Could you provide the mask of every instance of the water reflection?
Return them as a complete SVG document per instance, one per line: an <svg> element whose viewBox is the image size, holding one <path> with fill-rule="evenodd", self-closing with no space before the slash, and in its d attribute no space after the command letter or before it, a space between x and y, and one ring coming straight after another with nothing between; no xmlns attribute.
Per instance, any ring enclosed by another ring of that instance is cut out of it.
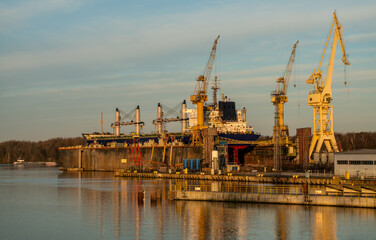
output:
<svg viewBox="0 0 376 240"><path fill-rule="evenodd" d="M318 211L315 213L314 220L314 235L315 239L332 240L336 240L337 238L336 234L337 228L337 224L336 217L335 208L325 208L325 212L323 211Z"/></svg>
<svg viewBox="0 0 376 240"><path fill-rule="evenodd" d="M286 205L271 205L213 202L171 201L167 199L169 189L175 184L174 180L111 179L107 173L85 172L76 174L78 184L77 189L77 201L85 213L85 218L87 222L98 226L101 235L104 239L110 229L115 239L120 239L123 235L140 239L147 237L158 239L174 238L171 231L176 232L182 239L247 239L251 236L272 239L299 239L304 236L308 239L337 239L337 216L339 212L352 215L357 214L363 211L368 212L374 210L366 209L346 209L327 207L310 207ZM212 190L228 187L236 188L236 183L210 183ZM150 192L160 188L162 195L162 199L155 201L150 201ZM136 193L141 189L145 190L145 202L139 204ZM181 181L182 186L187 186L193 182ZM373 213L371 221L375 222L375 217ZM202 186L209 184L205 181Z"/></svg>
<svg viewBox="0 0 376 240"><path fill-rule="evenodd" d="M110 173L92 172L60 172L56 170L19 170L5 171L0 168L0 206L2 213L0 217L0 239L78 239L233 239L371 239L375 236L376 216L374 209L339 208L329 207L309 207L293 205L275 205L244 203L173 201L168 201L168 191L175 184L175 180L161 180L155 179L147 180L116 178ZM231 186L237 188L236 183L224 183L202 182L202 186L207 184L213 190ZM156 201L151 201L151 191L161 190L162 198ZM140 188L145 190L145 202L139 205L137 197ZM200 182L191 182L183 181L181 185L200 184ZM16 226L21 225L31 230L20 231ZM46 232L46 222L49 229L55 230Z"/></svg>
<svg viewBox="0 0 376 240"><path fill-rule="evenodd" d="M168 201L168 192L176 182L172 180L165 180L115 179L107 173L85 172L83 173L68 173L61 176L63 178L68 176L77 178L77 203L83 210L85 214L85 221L90 224L97 225L101 236L105 239L110 230L114 239L119 239L124 236L139 239L143 239L148 237L156 239L174 239L174 232L179 238L188 239L247 239L251 236L258 238L273 239L338 239L337 214L344 214L352 216L365 212L367 216L371 216L371 222L375 223L375 215L369 213L375 211L370 209L350 209L327 207L310 207L287 205L274 205L235 203L214 202ZM202 182L201 186L210 185L212 190L229 187L236 188L236 183L214 183ZM162 199L155 201L150 200L150 192L158 189L162 192ZM145 190L145 202L139 203L137 193L140 189ZM180 181L183 187L193 183L188 181ZM364 220L364 216L359 216L358 221Z"/></svg>
<svg viewBox="0 0 376 240"><path fill-rule="evenodd" d="M182 219L183 226L182 233L183 239L206 239L209 237L212 239L247 239L248 233L248 226L247 228L248 216L247 209L245 208L237 210L231 204L208 202L198 202L178 201L174 203L176 212Z"/></svg>
<svg viewBox="0 0 376 240"><path fill-rule="evenodd" d="M288 230L289 228L289 220L290 220L288 216L289 216L287 210L289 209L284 207L278 206L276 210L275 227L277 239L282 240L290 239Z"/></svg>

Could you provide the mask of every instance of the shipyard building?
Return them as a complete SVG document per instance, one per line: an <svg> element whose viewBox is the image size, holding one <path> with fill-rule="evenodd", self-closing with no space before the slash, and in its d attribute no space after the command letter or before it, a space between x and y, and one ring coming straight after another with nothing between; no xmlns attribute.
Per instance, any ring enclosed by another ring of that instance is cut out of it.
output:
<svg viewBox="0 0 376 240"><path fill-rule="evenodd" d="M376 177L376 149L362 149L360 150L356 150L343 152L335 153L335 157L334 166L335 175L339 175L346 176L346 172L351 177L366 178L364 177Z"/></svg>

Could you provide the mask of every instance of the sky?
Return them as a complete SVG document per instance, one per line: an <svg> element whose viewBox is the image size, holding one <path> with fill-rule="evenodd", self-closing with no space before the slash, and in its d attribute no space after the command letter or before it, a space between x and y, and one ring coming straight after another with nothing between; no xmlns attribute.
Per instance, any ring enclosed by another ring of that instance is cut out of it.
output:
<svg viewBox="0 0 376 240"><path fill-rule="evenodd" d="M342 55L338 44L334 66L332 87L334 116L334 131L342 132L376 131L376 0L355 1L329 1L245 1L239 0L227 1L217 0L213 1L143 0L136 1L118 0L1 0L0 8L0 141L17 140L39 141L57 137L76 137L84 133L100 131L100 115L103 111L105 123L104 130L112 133L110 125L114 120L116 106L126 113L140 105L144 133L155 131L152 121L156 116L158 102L172 108L186 98L189 108L194 108L188 99L193 93L197 76L203 73L215 38L220 35L215 63L212 75L220 79L221 91L235 103L238 109L245 107L247 111L247 119L257 133L271 136L274 120L274 107L270 101L270 92L276 88L275 80L283 75L294 44L299 39L294 67L288 90L289 101L285 104L285 121L290 130L290 135L296 135L296 128L313 126L312 108L307 103L307 96L311 87L305 81L318 66L330 28L333 10L342 24L346 50L351 64L347 69L341 61ZM323 62L324 77L328 61L330 46ZM167 125L167 130L174 131L180 129L178 124ZM133 127L124 127L122 133L134 131ZM209 90L209 101L213 98Z"/></svg>

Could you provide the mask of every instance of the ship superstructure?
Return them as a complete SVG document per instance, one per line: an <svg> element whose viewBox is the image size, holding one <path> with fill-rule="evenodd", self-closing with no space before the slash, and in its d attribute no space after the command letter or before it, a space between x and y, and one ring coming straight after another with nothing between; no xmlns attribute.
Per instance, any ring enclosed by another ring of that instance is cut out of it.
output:
<svg viewBox="0 0 376 240"><path fill-rule="evenodd" d="M258 139L259 135L255 135L253 132L253 127L250 125L247 126L246 111L248 111L244 108L241 110L237 110L235 102L227 100L227 97L223 97L221 102L220 100L217 105L209 107L204 108L204 121L205 125L209 128L215 128L219 136L227 137L235 140L248 141L254 141ZM197 124L197 111L194 109L186 109L189 116L189 129L193 129Z"/></svg>

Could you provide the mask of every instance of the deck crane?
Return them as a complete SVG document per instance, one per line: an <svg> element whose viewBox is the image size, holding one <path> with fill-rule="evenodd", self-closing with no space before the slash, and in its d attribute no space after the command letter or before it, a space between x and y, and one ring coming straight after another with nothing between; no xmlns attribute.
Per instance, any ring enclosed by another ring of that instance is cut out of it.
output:
<svg viewBox="0 0 376 240"><path fill-rule="evenodd" d="M289 131L288 126L284 126L284 104L288 101L287 92L288 87L295 59L295 54L297 46L299 42L298 40L293 46L293 48L286 68L283 76L277 79L276 82L277 83L276 90L272 91L271 96L271 101L275 107L275 111L276 121L275 125L273 128L273 140L279 139L280 143L286 144L288 143Z"/></svg>
<svg viewBox="0 0 376 240"><path fill-rule="evenodd" d="M333 67L337 43L337 39L339 41L343 56L342 61L345 65L350 65L346 55L342 26L338 20L335 12L333 12L333 21L331 27L325 46L318 69L313 71L313 72L307 80L306 83L311 85L311 90L307 98L309 106L313 106L313 135L309 151L309 155L310 163L319 162L319 155L323 144L325 144L328 153L338 152L338 147L335 138L333 128L333 108L330 104L332 97L331 87L333 71ZM325 81L323 81L323 76L321 66L323 59L333 29L334 27L334 34L327 74ZM315 153L315 159L312 159L312 154Z"/></svg>
<svg viewBox="0 0 376 240"><path fill-rule="evenodd" d="M219 34L214 43L210 55L209 59L203 74L198 76L197 81L194 92L190 97L191 102L196 105L197 113L197 125L192 127L192 145L198 145L201 141L201 131L208 127L204 125L204 103L208 100L207 91L213 66L216 53L216 48L218 40L220 36Z"/></svg>
<svg viewBox="0 0 376 240"><path fill-rule="evenodd" d="M137 107L130 112L128 113L124 113L116 107L115 116L115 122L110 124L112 125L111 126L114 130L114 135L119 136L120 136L120 126L127 126L134 125L135 127L136 133L135 131L135 136L139 136L139 135L144 124L145 123L140 120L140 108L138 104ZM134 120L133 120L126 122L120 122L123 120L130 118L133 113L134 115ZM121 118L121 114L122 112L123 116Z"/></svg>

